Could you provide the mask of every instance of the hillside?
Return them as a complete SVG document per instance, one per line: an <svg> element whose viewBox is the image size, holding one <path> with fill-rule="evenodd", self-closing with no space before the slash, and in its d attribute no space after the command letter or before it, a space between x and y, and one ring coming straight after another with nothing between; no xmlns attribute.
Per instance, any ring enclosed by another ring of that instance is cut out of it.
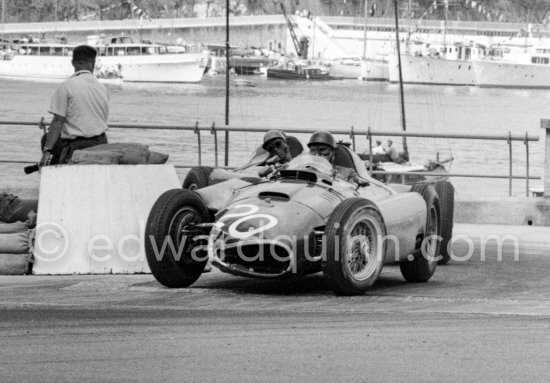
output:
<svg viewBox="0 0 550 383"><path fill-rule="evenodd" d="M6 23L75 20L107 20L143 17L148 18L211 17L223 16L225 12L225 0L121 0L117 1L103 0L2 0L6 7L2 15ZM400 17L435 19L443 19L446 13L448 20L499 21L506 22L547 23L550 15L550 0L435 0L399 0ZM289 12L304 11L320 16L350 16L363 17L365 0L282 0ZM239 15L280 14L279 0L264 1L258 0L230 0L231 14ZM393 0L367 0L368 8L371 17L393 17L394 11Z"/></svg>

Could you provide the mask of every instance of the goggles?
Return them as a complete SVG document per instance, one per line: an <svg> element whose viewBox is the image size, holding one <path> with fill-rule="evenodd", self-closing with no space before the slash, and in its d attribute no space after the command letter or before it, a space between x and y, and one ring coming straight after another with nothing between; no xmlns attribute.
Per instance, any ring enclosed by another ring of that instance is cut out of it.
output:
<svg viewBox="0 0 550 383"><path fill-rule="evenodd" d="M313 145L311 146L310 147L310 152L315 155L325 156L324 157L328 156L332 153L333 149L333 148L327 145Z"/></svg>
<svg viewBox="0 0 550 383"><path fill-rule="evenodd" d="M269 143L266 147L266 150L270 152L270 153L281 149L286 145L285 141L279 138L278 138Z"/></svg>

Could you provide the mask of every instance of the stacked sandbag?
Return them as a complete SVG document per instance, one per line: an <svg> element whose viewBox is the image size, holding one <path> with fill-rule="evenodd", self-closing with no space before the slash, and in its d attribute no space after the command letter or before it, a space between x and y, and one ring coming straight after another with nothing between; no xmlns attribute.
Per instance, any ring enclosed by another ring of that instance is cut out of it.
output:
<svg viewBox="0 0 550 383"><path fill-rule="evenodd" d="M22 275L30 272L31 258L31 238L32 232L29 226L28 222L18 222L10 223L0 222L0 275Z"/></svg>
<svg viewBox="0 0 550 383"><path fill-rule="evenodd" d="M148 146L137 143L114 143L112 144L103 144L76 151L73 154L70 163L75 164L162 164L166 163L168 159L168 155L150 151Z"/></svg>
<svg viewBox="0 0 550 383"><path fill-rule="evenodd" d="M15 195L1 192L0 195L0 275L20 275L28 273L30 269L32 249L32 240L33 230L31 230L36 224L36 213L38 206L38 200L25 199L21 199Z"/></svg>
<svg viewBox="0 0 550 383"><path fill-rule="evenodd" d="M115 164L119 164L122 157L123 153L119 152L103 151L96 151L76 150L72 155L69 164L79 164L83 165L88 164L104 164L108 165Z"/></svg>

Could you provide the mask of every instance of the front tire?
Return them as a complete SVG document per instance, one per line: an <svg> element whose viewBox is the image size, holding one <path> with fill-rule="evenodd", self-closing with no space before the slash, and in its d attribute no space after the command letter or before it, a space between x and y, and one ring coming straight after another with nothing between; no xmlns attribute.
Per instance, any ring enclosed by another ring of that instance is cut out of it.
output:
<svg viewBox="0 0 550 383"><path fill-rule="evenodd" d="M454 186L447 180L437 181L435 186L441 206L441 235L442 239L440 248L441 258L438 262L439 265L443 265L449 262L450 258L450 253L449 244L452 238L454 214Z"/></svg>
<svg viewBox="0 0 550 383"><path fill-rule="evenodd" d="M190 169L184 180L182 187L184 189L194 190L203 188L210 185L210 181L209 183L209 178L213 170L212 167L201 166L197 166Z"/></svg>
<svg viewBox="0 0 550 383"><path fill-rule="evenodd" d="M377 208L364 199L360 198L351 198L340 203L330 216L326 226L325 234L326 242L326 256L322 263L322 269L326 280L329 285L338 295L359 295L364 293L374 285L378 278L383 265L385 253L385 226Z"/></svg>
<svg viewBox="0 0 550 383"><path fill-rule="evenodd" d="M207 255L205 250L196 251L195 247L198 243L183 235L182 231L199 223L209 222L209 213L200 196L193 191L187 190L173 189L162 194L154 204L148 218L145 231L145 252L147 261L153 275L162 285L172 288L181 288L190 286L199 278L204 269L207 262Z"/></svg>
<svg viewBox="0 0 550 383"><path fill-rule="evenodd" d="M418 192L423 198L426 204L427 212L426 226L422 245L406 260L400 263L400 269L402 274L406 281L415 283L426 282L432 277L437 266L437 259L440 253L440 240L441 230L440 207L437 193L432 185L428 184L415 184L410 192Z"/></svg>

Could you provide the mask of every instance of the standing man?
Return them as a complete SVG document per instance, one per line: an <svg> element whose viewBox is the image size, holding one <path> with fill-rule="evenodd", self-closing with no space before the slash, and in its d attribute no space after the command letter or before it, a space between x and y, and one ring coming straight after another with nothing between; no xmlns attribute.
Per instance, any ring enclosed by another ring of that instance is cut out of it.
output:
<svg viewBox="0 0 550 383"><path fill-rule="evenodd" d="M97 52L92 46L82 45L77 47L73 50L72 63L75 71L73 75L59 86L52 97L50 105L49 112L54 115L47 134L43 137L42 146L43 155L40 165L45 166L58 163L65 163L71 158L72 153L76 150L107 143L105 132L108 128L106 122L108 118L109 110L108 102L109 98L106 88L100 84L93 74Z"/></svg>

